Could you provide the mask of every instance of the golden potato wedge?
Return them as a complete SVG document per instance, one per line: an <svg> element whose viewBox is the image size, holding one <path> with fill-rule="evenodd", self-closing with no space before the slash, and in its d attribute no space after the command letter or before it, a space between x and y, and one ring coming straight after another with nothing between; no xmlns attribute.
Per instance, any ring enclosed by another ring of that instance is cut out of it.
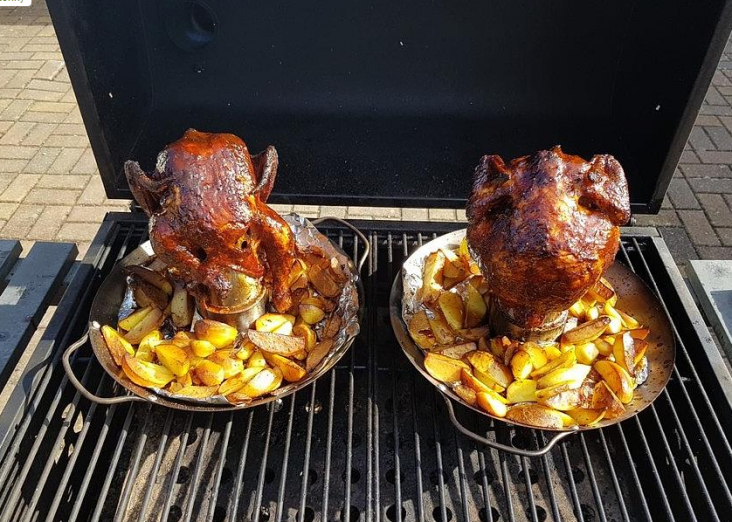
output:
<svg viewBox="0 0 732 522"><path fill-rule="evenodd" d="M502 360L505 358L506 351L511 342L508 338L504 336L505 337L495 337L490 340L490 351L497 357Z"/></svg>
<svg viewBox="0 0 732 522"><path fill-rule="evenodd" d="M196 356L200 357L205 358L212 354L216 351L216 347L210 342L206 340L194 340L190 342L191 349Z"/></svg>
<svg viewBox="0 0 732 522"><path fill-rule="evenodd" d="M454 330L458 330L463 327L464 315L463 303L461 298L458 294L450 292L444 292L439 295L438 302L441 311L450 327Z"/></svg>
<svg viewBox="0 0 732 522"><path fill-rule="evenodd" d="M128 265L123 270L124 273L149 284L159 289L169 296L173 296L173 287L170 281L161 272L154 271L142 266L136 265Z"/></svg>
<svg viewBox="0 0 732 522"><path fill-rule="evenodd" d="M436 350L436 353L449 357L456 359L460 359L467 354L477 349L476 343L472 342L462 343L440 348Z"/></svg>
<svg viewBox="0 0 732 522"><path fill-rule="evenodd" d="M333 312L326 320L325 325L322 331L322 336L325 340L325 338L333 338L337 335L341 328L341 317Z"/></svg>
<svg viewBox="0 0 732 522"><path fill-rule="evenodd" d="M262 332L254 330L248 330L247 335L248 339L261 350L271 353L274 353L285 356L291 356L298 352L305 351L305 341L303 338L267 332Z"/></svg>
<svg viewBox="0 0 732 522"><path fill-rule="evenodd" d="M175 382L182 386L183 387L192 385L192 380L190 372L189 372L182 376L176 377Z"/></svg>
<svg viewBox="0 0 732 522"><path fill-rule="evenodd" d="M508 419L520 423L538 427L551 428L560 428L564 427L564 420L563 416L553 409L536 403L524 403L513 405L505 416Z"/></svg>
<svg viewBox="0 0 732 522"><path fill-rule="evenodd" d="M575 347L575 354L578 362L582 364L588 365L592 365L592 364L599 354L599 350L594 342L590 342L588 343L582 344Z"/></svg>
<svg viewBox="0 0 732 522"><path fill-rule="evenodd" d="M592 409L605 410L605 417L610 419L615 418L624 413L625 407L605 381L601 381L595 384L593 391L591 405Z"/></svg>
<svg viewBox="0 0 732 522"><path fill-rule="evenodd" d="M637 329L633 329L629 330L629 331L631 335L634 339L638 339L645 340L648 335L649 335L650 331L648 328L635 328Z"/></svg>
<svg viewBox="0 0 732 522"><path fill-rule="evenodd" d="M133 295L138 306L142 307L153 306L163 310L166 308L169 302L169 296L164 291L145 281L132 276L129 280L129 285L133 292Z"/></svg>
<svg viewBox="0 0 732 522"><path fill-rule="evenodd" d="M316 346L308 353L306 361L306 371L311 372L317 367L324 358L331 350L334 343L332 339L326 339L314 345Z"/></svg>
<svg viewBox="0 0 732 522"><path fill-rule="evenodd" d="M548 360L547 362L552 361L556 359L562 355L562 353L558 346L555 345L545 346L544 351Z"/></svg>
<svg viewBox="0 0 732 522"><path fill-rule="evenodd" d="M560 411L556 411L562 418L565 427L572 427L577 426L577 423L572 417L565 413Z"/></svg>
<svg viewBox="0 0 732 522"><path fill-rule="evenodd" d="M282 371L277 367L265 368L259 372L238 392L248 397L255 398L270 393L278 388L282 382L283 378Z"/></svg>
<svg viewBox="0 0 732 522"><path fill-rule="evenodd" d="M574 350L571 350L564 352L559 356L540 368L535 370L531 373L531 377L535 379L539 378L558 368L567 368L573 366L577 361Z"/></svg>
<svg viewBox="0 0 732 522"><path fill-rule="evenodd" d="M183 388L184 388L184 386L176 381L173 381L168 385L167 390L172 393L176 393Z"/></svg>
<svg viewBox="0 0 732 522"><path fill-rule="evenodd" d="M118 328L128 331L135 327L140 321L152 311L153 307L148 305L147 307L138 309L134 311L123 319L118 322Z"/></svg>
<svg viewBox="0 0 732 522"><path fill-rule="evenodd" d="M243 361L237 358L233 355L221 361L220 365L224 371L224 378L228 379L242 373L244 369L244 365Z"/></svg>
<svg viewBox="0 0 732 522"><path fill-rule="evenodd" d="M427 353L424 360L425 368L432 377L444 383L453 383L461 380L461 371L464 369L469 369L469 366L463 361L435 353Z"/></svg>
<svg viewBox="0 0 732 522"><path fill-rule="evenodd" d="M634 361L634 365L638 365L640 361L645 355L647 351L649 344L647 341L640 339L634 339L634 343L635 353L633 363Z"/></svg>
<svg viewBox="0 0 732 522"><path fill-rule="evenodd" d="M447 345L454 344L456 340L456 337L452 330L449 326L447 321L441 311L427 311L428 320L432 331L438 345Z"/></svg>
<svg viewBox="0 0 732 522"><path fill-rule="evenodd" d="M218 390L218 393L225 396L240 390L263 369L260 367L256 367L254 368L249 368L245 369L239 374L223 381Z"/></svg>
<svg viewBox="0 0 732 522"><path fill-rule="evenodd" d="M580 390L576 389L568 389L552 395L539 397L537 393L537 402L543 405L559 411L567 411L578 408L581 404Z"/></svg>
<svg viewBox="0 0 732 522"><path fill-rule="evenodd" d="M168 369L161 365L151 363L137 359L129 355L125 355L122 360L122 367L124 372L130 380L141 386L162 388L175 378L174 374Z"/></svg>
<svg viewBox="0 0 732 522"><path fill-rule="evenodd" d="M458 255L453 251L447 248L440 249L445 257L445 264L443 270L443 274L445 278L460 280L465 279L468 275L468 267Z"/></svg>
<svg viewBox="0 0 732 522"><path fill-rule="evenodd" d="M191 385L182 388L176 392L176 395L199 399L205 399L213 396L217 394L219 387L214 385L215 386L197 385Z"/></svg>
<svg viewBox="0 0 732 522"><path fill-rule="evenodd" d="M247 368L252 368L257 367L261 368L267 366L267 363L261 351L257 349L247 360Z"/></svg>
<svg viewBox="0 0 732 522"><path fill-rule="evenodd" d="M573 304L569 309L570 315L576 318L583 318L585 314L585 309L582 301L579 300Z"/></svg>
<svg viewBox="0 0 732 522"><path fill-rule="evenodd" d="M511 368L514 378L523 380L528 378L533 370L533 367L530 355L522 349L514 354L511 360Z"/></svg>
<svg viewBox="0 0 732 522"><path fill-rule="evenodd" d="M619 365L609 360L601 360L594 363L594 368L602 377L607 383L610 388L620 400L623 404L627 404L631 402L633 398L633 391L635 387L634 380L626 370Z"/></svg>
<svg viewBox="0 0 732 522"><path fill-rule="evenodd" d="M256 350L256 346L248 340L246 342L242 343L238 350L235 351L235 356L239 359L243 361L247 361L252 355Z"/></svg>
<svg viewBox="0 0 732 522"><path fill-rule="evenodd" d="M182 376L188 373L190 366L190 360L185 350L171 343L172 344L160 344L155 347L155 353L160 363L172 372L175 376Z"/></svg>
<svg viewBox="0 0 732 522"><path fill-rule="evenodd" d="M152 351L153 347L161 342L163 336L160 331L156 329L148 333L140 342L138 346L137 353L141 350L148 351Z"/></svg>
<svg viewBox="0 0 732 522"><path fill-rule="evenodd" d="M579 408L565 412L573 418L578 425L583 426L590 426L598 423L605 417L605 409L600 410L583 408Z"/></svg>
<svg viewBox="0 0 732 522"><path fill-rule="evenodd" d="M295 322L295 317L288 314L282 314L266 313L255 321L255 329L259 331L275 333L283 335L291 335L293 330L293 326Z"/></svg>
<svg viewBox="0 0 732 522"><path fill-rule="evenodd" d="M624 327L630 330L637 329L641 327L640 323L636 319L619 309L616 309L617 314L619 315L622 321Z"/></svg>
<svg viewBox="0 0 732 522"><path fill-rule="evenodd" d="M208 319L204 319L196 322L194 326L194 332L197 338L201 340L207 340L218 349L223 348L231 344L235 341L238 334L236 328L224 323Z"/></svg>
<svg viewBox="0 0 732 522"><path fill-rule="evenodd" d="M497 393L491 390L488 391L475 393L478 405L484 410L490 414L501 418L506 416L509 410L502 397Z"/></svg>
<svg viewBox="0 0 732 522"><path fill-rule="evenodd" d="M293 336L299 337L303 339L305 344L305 352L310 352L317 342L317 337L313 329L306 324L303 324L293 327Z"/></svg>
<svg viewBox="0 0 732 522"><path fill-rule="evenodd" d="M478 341L483 338L487 336L489 332L489 328L486 326L478 327L461 329L457 331L458 336L463 339L471 341Z"/></svg>
<svg viewBox="0 0 732 522"><path fill-rule="evenodd" d="M610 324L611 318L607 316L601 316L598 319L584 323L577 327L564 333L561 338L562 344L578 345L593 341L602 335Z"/></svg>
<svg viewBox="0 0 732 522"><path fill-rule="evenodd" d="M474 406L477 404L477 396L476 391L465 385L461 384L454 387L454 392L463 400L467 403Z"/></svg>
<svg viewBox="0 0 732 522"><path fill-rule="evenodd" d="M446 259L443 253L439 250L427 256L423 270L422 286L418 296L421 301L428 303L436 302L443 288L443 270L445 265Z"/></svg>
<svg viewBox="0 0 732 522"><path fill-rule="evenodd" d="M510 369L489 352L479 351L475 351L466 355L466 359L476 370L486 374L501 387L505 388L514 380L513 375Z"/></svg>
<svg viewBox="0 0 732 522"><path fill-rule="evenodd" d="M591 365L577 364L572 366L564 368L558 368L546 374L537 380L537 389L548 388L556 385L567 384L571 390L579 388L592 369Z"/></svg>
<svg viewBox="0 0 732 522"><path fill-rule="evenodd" d="M536 381L528 379L522 379L520 380L516 380L510 384L506 390L506 398L509 404L513 404L525 402L536 402L537 398L536 397Z"/></svg>
<svg viewBox="0 0 732 522"><path fill-rule="evenodd" d="M299 314L305 322L312 325L317 323L323 319L325 315L325 310L312 302L312 298L305 298L300 302L299 309Z"/></svg>
<svg viewBox="0 0 732 522"><path fill-rule="evenodd" d="M604 338L598 338L593 342L599 353L599 355L605 356L607 357L613 353L614 345L610 343Z"/></svg>
<svg viewBox="0 0 732 522"><path fill-rule="evenodd" d="M635 356L636 352L634 339L627 331L622 334L617 335L613 349L613 355L616 363L618 364L630 374L634 374L635 364Z"/></svg>
<svg viewBox="0 0 732 522"><path fill-rule="evenodd" d="M522 345L522 349L529 354L533 368L535 369L543 367L549 360L547 355L545 351L542 347L535 343L530 341L526 342Z"/></svg>
<svg viewBox="0 0 732 522"><path fill-rule="evenodd" d="M293 361L283 356L272 353L263 352L263 355L269 364L273 367L277 367L281 370L284 380L291 382L296 382L301 380L308 374L304 368Z"/></svg>
<svg viewBox="0 0 732 522"><path fill-rule="evenodd" d="M219 365L209 360L202 360L197 366L194 371L195 376L206 386L219 386L224 380L225 376L223 368Z"/></svg>
<svg viewBox="0 0 732 522"><path fill-rule="evenodd" d="M468 329L476 326L485 318L487 311L487 307L482 295L479 292L474 286L469 284L467 287L467 292L465 298L465 325Z"/></svg>
<svg viewBox="0 0 732 522"><path fill-rule="evenodd" d="M477 379L486 385L490 389L499 393L505 393L506 387L502 386L495 381L491 376L491 375L474 367L472 371L476 379Z"/></svg>
<svg viewBox="0 0 732 522"><path fill-rule="evenodd" d="M473 374L470 369L463 368L461 371L461 382L472 389L477 392L487 391L492 389L492 387L482 381L475 376Z"/></svg>
<svg viewBox="0 0 732 522"><path fill-rule="evenodd" d="M614 290L608 282L602 277L588 292L588 296L598 302L603 303L611 299L615 294Z"/></svg>
<svg viewBox="0 0 732 522"><path fill-rule="evenodd" d="M328 270L324 269L317 265L311 265L308 270L308 278L315 289L321 294L327 297L335 297L340 293L341 287L333 278Z"/></svg>
<svg viewBox="0 0 732 522"><path fill-rule="evenodd" d="M121 365L125 355L133 356L135 351L131 344L112 327L105 325L100 329L108 349L113 359L117 365Z"/></svg>
<svg viewBox="0 0 732 522"><path fill-rule="evenodd" d="M600 314L600 310L598 306L594 306L587 309L584 316L585 320L589 321L593 321L599 318Z"/></svg>
<svg viewBox="0 0 732 522"><path fill-rule="evenodd" d="M179 328L184 328L189 326L193 319L195 304L193 297L189 293L182 285L176 285L170 305L171 307L171 317L174 325Z"/></svg>
<svg viewBox="0 0 732 522"><path fill-rule="evenodd" d="M234 350L233 348L228 348L226 349L218 350L214 352L214 353L207 357L207 359L219 365L223 365L223 362L227 359L233 356Z"/></svg>
<svg viewBox="0 0 732 522"><path fill-rule="evenodd" d="M156 329L162 324L164 317L160 309L152 308L134 327L125 334L125 339L132 344L138 344L147 334Z"/></svg>
<svg viewBox="0 0 732 522"><path fill-rule="evenodd" d="M464 263L469 264L473 262L468 246L467 239L465 236L461 241L461 242L458 248L458 255L462 258Z"/></svg>

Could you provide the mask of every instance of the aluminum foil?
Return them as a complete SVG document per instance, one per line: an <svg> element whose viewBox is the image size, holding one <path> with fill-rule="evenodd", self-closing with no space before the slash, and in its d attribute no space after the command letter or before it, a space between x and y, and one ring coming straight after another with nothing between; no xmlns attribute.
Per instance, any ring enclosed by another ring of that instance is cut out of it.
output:
<svg viewBox="0 0 732 522"><path fill-rule="evenodd" d="M332 313L342 317L343 323L334 339L333 347L316 368L301 381L282 386L268 396L276 397L286 395L297 389L306 386L318 377L323 367L327 366L330 360L345 349L345 345L357 335L360 329L358 321L359 301L357 285L359 274L353 261L339 248L306 219L296 214L288 214L282 216L292 230L297 245L302 251L317 246L330 258L335 257L349 277L338 298L336 308ZM219 405L231 405L221 394L204 399L181 396L159 388L149 388L152 392L165 397L194 404ZM138 308L128 279L128 285L117 318L122 319ZM320 334L329 315L314 326L316 332ZM193 323L202 318L196 310Z"/></svg>

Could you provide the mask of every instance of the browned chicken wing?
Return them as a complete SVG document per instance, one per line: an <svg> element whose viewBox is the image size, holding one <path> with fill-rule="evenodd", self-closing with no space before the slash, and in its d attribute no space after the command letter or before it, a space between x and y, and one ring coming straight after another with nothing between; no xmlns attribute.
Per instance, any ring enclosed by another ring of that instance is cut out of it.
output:
<svg viewBox="0 0 732 522"><path fill-rule="evenodd" d="M488 155L483 157L475 172L472 190L467 205L469 247L478 261L491 291L501 310L525 328L537 328L548 316L567 309L598 281L608 265L612 263L619 246L619 226L625 224L630 216L629 199L626 179L621 164L610 155L595 155L589 163L578 156L565 154L558 145L552 149L515 159L506 164L500 156Z"/></svg>
<svg viewBox="0 0 732 522"><path fill-rule="evenodd" d="M154 251L192 290L205 297L207 293L223 300L231 289L230 279L226 277L230 269L255 278L263 277L270 287L273 303L279 312L287 310L291 304L288 280L296 255L296 247L290 228L279 215L265 204L274 184L278 162L276 150L271 146L258 155L251 157L245 143L233 134L202 133L190 128L181 139L167 146L158 156L156 168L146 174L136 162L126 161L125 171L132 193L150 218L150 237Z"/></svg>

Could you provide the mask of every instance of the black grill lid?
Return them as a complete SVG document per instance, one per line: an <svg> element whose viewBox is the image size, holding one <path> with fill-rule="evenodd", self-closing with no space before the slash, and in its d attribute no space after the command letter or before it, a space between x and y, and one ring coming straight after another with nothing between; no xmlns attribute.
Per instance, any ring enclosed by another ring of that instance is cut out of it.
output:
<svg viewBox="0 0 732 522"><path fill-rule="evenodd" d="M157 151L191 127L207 131L231 131L242 137L254 152L274 143L280 154L280 175L271 201L307 204L352 204L398 206L464 207L472 171L482 153L498 153L508 158L561 144L566 152L581 154L612 153L621 161L629 178L633 212L657 212L732 27L732 0L644 2L530 2L469 0L454 2L305 0L296 2L201 0L167 0L107 3L101 10L95 1L47 0L103 180L110 199L131 197L121 169L125 159L139 159L145 168L152 168Z"/></svg>

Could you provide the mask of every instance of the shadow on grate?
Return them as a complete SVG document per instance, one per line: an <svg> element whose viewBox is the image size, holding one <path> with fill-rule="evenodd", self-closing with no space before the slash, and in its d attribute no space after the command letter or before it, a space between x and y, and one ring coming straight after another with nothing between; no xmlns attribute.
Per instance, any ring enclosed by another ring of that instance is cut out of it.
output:
<svg viewBox="0 0 732 522"><path fill-rule="evenodd" d="M446 230L425 223L423 235L363 223L374 251L364 271L366 303L361 335L339 366L312 386L267 407L226 414L190 414L139 403L105 408L82 400L63 375L56 349L53 359L40 367L17 421L0 420L9 429L0 442L0 504L3 520L316 521L424 520L428 521L581 520L724 520L732 507L727 477L732 473L732 451L726 436L732 416L698 340L652 238L625 237L619 259L640 274L663 298L678 332L679 362L665 394L643 414L618 426L571 437L542 458L526 459L479 447L453 430L436 391L412 369L392 335L387 294L403 260L421 243ZM146 238L144 222L129 218L112 224L73 310L76 316L57 345L61 349L82 332L95 289L112 265ZM513 429L458 407L459 420L474 429L520 448L534 448L546 439L539 430ZM73 359L74 368L90 389L104 396L120 393L94 360L88 346ZM327 232L357 258L350 232L333 227Z"/></svg>

